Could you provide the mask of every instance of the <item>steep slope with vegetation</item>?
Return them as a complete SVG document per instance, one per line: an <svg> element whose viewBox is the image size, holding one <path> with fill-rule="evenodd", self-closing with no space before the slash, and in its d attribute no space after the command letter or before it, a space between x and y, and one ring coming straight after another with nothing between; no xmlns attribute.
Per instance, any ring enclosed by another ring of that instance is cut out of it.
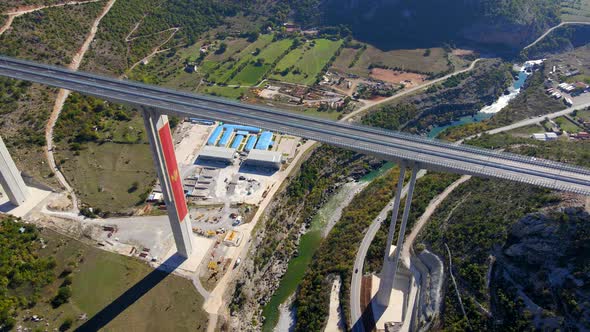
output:
<svg viewBox="0 0 590 332"><path fill-rule="evenodd" d="M324 329L328 318L330 297L333 277L338 276L342 279L342 286L340 290L340 303L344 314L348 316L350 312L349 294L355 256L366 229L391 198L393 193L392 185L399 174L399 170L394 168L384 176L373 181L362 192L358 194L344 211L339 221L321 244L299 288L296 299L297 317L295 331L320 331Z"/></svg>
<svg viewBox="0 0 590 332"><path fill-rule="evenodd" d="M198 294L189 280L154 270L145 263L132 258L104 251L45 229L39 229L32 225L0 214L0 321L0 331L25 330L37 330L66 331L73 327L84 331L99 330L100 326L93 325L86 317L93 317L107 307L102 317L105 330L135 330L174 331L205 330L207 316L197 309L203 306L203 298ZM122 306L113 310L112 303L118 303Z"/></svg>
<svg viewBox="0 0 590 332"><path fill-rule="evenodd" d="M5 331L11 330L15 325L18 312L23 309L33 307L41 298L41 292L42 288L55 280L54 271L56 263L55 257L39 257L37 252L43 244L39 241L39 232L35 227L17 221L11 217L0 215L0 262L0 330Z"/></svg>
<svg viewBox="0 0 590 332"><path fill-rule="evenodd" d="M359 1L349 0L345 1L329 0L291 0L291 7L295 9L295 17L305 25L347 26L359 38L384 48L405 48L428 47L454 41L468 41L483 45L503 48L516 49L535 39L547 28L559 22L559 5L557 1L549 0L479 0L447 1L414 1L404 0L400 1L384 0Z"/></svg>
<svg viewBox="0 0 590 332"><path fill-rule="evenodd" d="M564 103L554 99L545 93L543 67L528 78L520 93L504 108L489 119L484 120L480 122L448 128L437 137L447 140L454 141L495 128L504 126L522 120L532 117L559 111L566 108Z"/></svg>
<svg viewBox="0 0 590 332"><path fill-rule="evenodd" d="M368 125L389 129L406 129L411 132L422 133L427 131L434 125L446 124L459 117L467 115L475 115L484 106L496 100L512 82L512 74L510 66L499 60L489 60L477 64L476 69L471 72L457 75L450 78L442 83L429 87L425 92L399 100L392 104L378 107L363 117L362 122Z"/></svg>
<svg viewBox="0 0 590 332"><path fill-rule="evenodd" d="M79 31L88 31L104 4L103 2L50 8L16 17L9 30L0 35L0 54L8 55L52 64L67 65L83 42L86 34ZM45 127L58 90L49 87L1 78L0 91L2 102L0 106L0 131L19 169L47 184L57 186L57 182L53 178L53 172L47 166L43 149L45 142ZM41 1L22 2L13 5L39 4Z"/></svg>
<svg viewBox="0 0 590 332"><path fill-rule="evenodd" d="M448 262L450 253L453 267L452 272L457 282L458 290L450 279L445 280L444 304L438 325L440 330L497 330L516 331L532 329L587 329L579 324L588 315L587 308L581 304L590 296L585 290L574 285L584 281L585 242L579 240L585 238L588 231L588 215L577 209L585 204L584 199L574 195L555 193L544 189L495 180L472 179L458 188L446 199L435 213L420 238L429 248ZM527 138L518 138L505 134L485 135L468 143L487 148L503 148L507 151L586 166L589 166L588 142L570 142L566 141L540 142ZM463 304L458 301L457 290Z"/></svg>
<svg viewBox="0 0 590 332"><path fill-rule="evenodd" d="M260 321L258 308L267 303L276 289L289 261L297 252L302 229L306 229L319 208L345 183L351 178L358 178L382 164L382 162L348 151L328 146L321 146L304 161L299 172L277 196L257 228L250 257L245 262L231 302L230 309L234 316L239 317L234 323L239 330L247 330Z"/></svg>

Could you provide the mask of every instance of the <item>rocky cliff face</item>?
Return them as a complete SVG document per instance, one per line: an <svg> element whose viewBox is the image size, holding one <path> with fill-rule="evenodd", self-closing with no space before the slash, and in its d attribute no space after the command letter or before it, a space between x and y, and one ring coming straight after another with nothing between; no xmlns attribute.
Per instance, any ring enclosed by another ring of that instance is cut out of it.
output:
<svg viewBox="0 0 590 332"><path fill-rule="evenodd" d="M568 208L561 211L547 214L536 214L528 215L513 226L507 242L498 258L494 273L497 286L503 293L514 295L514 301L521 304L520 312L536 329L545 330L590 330L590 215L581 209ZM498 307L496 312L501 317L494 317L499 319L514 313L507 313L505 309Z"/></svg>

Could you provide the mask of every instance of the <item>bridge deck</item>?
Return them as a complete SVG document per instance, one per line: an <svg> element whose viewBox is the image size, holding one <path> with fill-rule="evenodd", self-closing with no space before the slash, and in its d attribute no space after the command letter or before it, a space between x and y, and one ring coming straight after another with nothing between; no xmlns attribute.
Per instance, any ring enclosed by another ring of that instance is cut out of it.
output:
<svg viewBox="0 0 590 332"><path fill-rule="evenodd" d="M548 188L590 195L590 170L583 168L555 162L488 150L455 145L414 135L319 119L267 108L244 104L223 99L187 93L81 72L76 72L61 68L33 63L0 56L0 75L67 89L117 102L158 109L164 113L215 120L260 127L266 129L294 135L376 156L393 161L406 161L419 163L420 167L477 176L498 178L537 185Z"/></svg>

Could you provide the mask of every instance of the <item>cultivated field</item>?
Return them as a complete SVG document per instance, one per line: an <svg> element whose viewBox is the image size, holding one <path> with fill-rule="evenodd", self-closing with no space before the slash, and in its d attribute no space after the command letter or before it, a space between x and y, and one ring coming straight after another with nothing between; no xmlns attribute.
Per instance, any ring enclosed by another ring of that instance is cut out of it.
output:
<svg viewBox="0 0 590 332"><path fill-rule="evenodd" d="M291 39L284 39L272 43L262 50L260 51L258 55L252 57L249 62L229 83L232 84L253 85L261 81L272 68L274 64L291 46L293 42Z"/></svg>
<svg viewBox="0 0 590 332"><path fill-rule="evenodd" d="M342 41L333 41L325 39L318 39L307 43L299 47L288 54L276 65L275 73L270 78L286 82L311 85L316 81L316 76L330 60L342 43Z"/></svg>
<svg viewBox="0 0 590 332"><path fill-rule="evenodd" d="M372 46L368 46L361 56L359 60L356 64L350 71L358 75L365 76L369 76L370 65L384 67L393 69L397 68L402 70L421 73L438 74L449 70L447 55L446 51L441 48L431 48L429 55L425 49L405 50L382 51Z"/></svg>
<svg viewBox="0 0 590 332"><path fill-rule="evenodd" d="M339 56L338 55L332 66L332 69L344 73L350 71L350 65L353 61L358 52L363 52L363 49L343 48Z"/></svg>
<svg viewBox="0 0 590 332"><path fill-rule="evenodd" d="M253 54L257 49L262 49L272 42L273 35L261 35L255 42L251 43L240 51L239 53L229 58L225 61L206 64L201 70L210 82L227 83L232 78L232 74L234 75L254 57ZM214 60L207 58L206 57L205 62L213 62Z"/></svg>
<svg viewBox="0 0 590 332"><path fill-rule="evenodd" d="M562 2L561 14L563 21L575 21L590 22L590 0L567 0Z"/></svg>

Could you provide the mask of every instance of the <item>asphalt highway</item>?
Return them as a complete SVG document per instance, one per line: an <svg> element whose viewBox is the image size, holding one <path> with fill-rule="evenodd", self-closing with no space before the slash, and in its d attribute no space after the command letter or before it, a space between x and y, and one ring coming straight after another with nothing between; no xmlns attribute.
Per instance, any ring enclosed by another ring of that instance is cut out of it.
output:
<svg viewBox="0 0 590 332"><path fill-rule="evenodd" d="M0 56L0 75L66 89L112 101L156 110L164 114L203 118L259 127L265 129L297 136L365 153L396 162L405 161L423 168L484 177L499 178L565 191L590 195L590 170L570 165L488 150L455 145L414 135L319 119L219 98L181 92L119 79L81 72Z"/></svg>

